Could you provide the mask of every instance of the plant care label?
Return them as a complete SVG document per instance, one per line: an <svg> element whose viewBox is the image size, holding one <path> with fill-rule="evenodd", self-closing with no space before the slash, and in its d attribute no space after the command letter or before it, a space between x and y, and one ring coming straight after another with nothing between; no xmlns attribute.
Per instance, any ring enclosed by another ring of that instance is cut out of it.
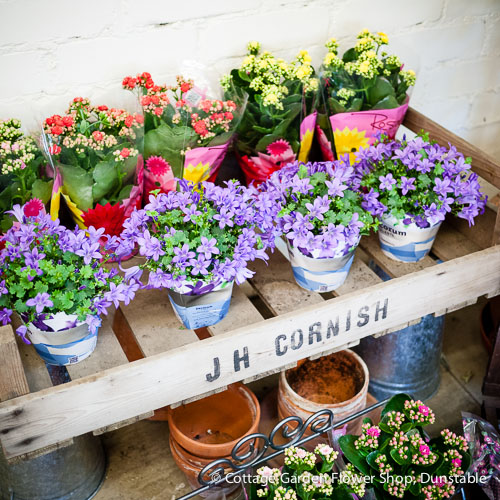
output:
<svg viewBox="0 0 500 500"><path fill-rule="evenodd" d="M329 342L338 344L340 337L345 337L345 343L349 342L349 333L354 327L361 328L375 328L374 323L384 320L388 317L389 307L389 298L379 301L372 306L365 305L356 310L348 309L344 315L334 315L326 321L312 320L307 328L297 328L291 323L289 330L269 335L269 342L274 345L270 351L275 358L284 358L288 356L293 356L295 360L308 356L300 353L308 350L318 344L323 344L327 350ZM215 382L221 375L221 365L230 366L235 373L245 369L249 369L252 365L252 356L259 357L259 351L252 352L249 345L245 345L226 354L232 358L232 363L220 356L213 357L211 371L206 373L205 378L207 382Z"/></svg>
<svg viewBox="0 0 500 500"><path fill-rule="evenodd" d="M416 262L421 260L430 252L441 223L425 228L420 228L414 223L406 225L391 216L383 219L379 227L379 236L382 252L387 256L394 260L405 262Z"/></svg>
<svg viewBox="0 0 500 500"><path fill-rule="evenodd" d="M223 288L218 287L212 291L199 295L188 295L169 290L169 298L178 319L183 323L186 328L191 329L201 328L215 324L223 319L227 314L230 304L233 285L232 281Z"/></svg>

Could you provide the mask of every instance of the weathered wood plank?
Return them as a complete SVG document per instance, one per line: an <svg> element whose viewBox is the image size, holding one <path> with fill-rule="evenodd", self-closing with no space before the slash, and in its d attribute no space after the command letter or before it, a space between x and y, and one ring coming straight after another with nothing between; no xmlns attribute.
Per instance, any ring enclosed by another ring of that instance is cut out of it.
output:
<svg viewBox="0 0 500 500"><path fill-rule="evenodd" d="M111 318L104 316L99 330L97 343L95 351L85 360L76 364L67 366L68 373L73 380L97 373L106 369L128 363L127 358L120 345L112 329L111 322Z"/></svg>
<svg viewBox="0 0 500 500"><path fill-rule="evenodd" d="M470 226L466 220L456 217L451 217L447 218L447 222L466 237L469 240L477 244L480 248L484 249L492 246L492 240L494 233L497 217L497 213L487 207L484 213L474 219L474 226Z"/></svg>
<svg viewBox="0 0 500 500"><path fill-rule="evenodd" d="M440 228L432 248L432 252L440 259L444 261L450 260L470 254L480 250L481 249L478 245L448 224L446 220Z"/></svg>
<svg viewBox="0 0 500 500"><path fill-rule="evenodd" d="M435 261L429 256L424 257L421 261L414 263L399 262L384 255L380 247L378 235L374 234L368 236L364 236L361 240L360 245L365 252L378 264L380 268L392 278L401 277L409 274L436 265Z"/></svg>
<svg viewBox="0 0 500 500"><path fill-rule="evenodd" d="M287 314L250 325L197 343L196 348L187 345L62 385L0 403L0 437L6 453L10 457L29 452L71 437L139 415L147 411L178 402L262 373L264 366L266 370L278 369L296 361L382 331L496 290L500 273L500 247L494 247L440 265L317 304L313 304ZM292 349L291 336L299 330L303 332L304 340L299 348ZM368 313L368 321L364 322L363 313ZM218 363L220 370L213 370ZM337 317L339 321L338 331L336 327Z"/></svg>
<svg viewBox="0 0 500 500"><path fill-rule="evenodd" d="M216 324L208 327L208 330L211 335L219 335L238 328L255 323L263 320L262 316L239 286L234 285L232 297L228 314L223 320Z"/></svg>
<svg viewBox="0 0 500 500"><path fill-rule="evenodd" d="M15 335L17 345L28 384L29 388L29 392L35 392L52 386L52 382L46 366L43 360L38 355L32 345L25 344L19 336ZM14 332L20 324L20 319L15 313L12 317L12 327Z"/></svg>
<svg viewBox="0 0 500 500"><path fill-rule="evenodd" d="M500 189L500 166L494 157L489 155L443 127L416 110L410 107L406 114L403 124L411 130L418 133L422 129L429 133L430 140L434 140L443 146L447 146L449 142L454 145L458 151L472 158L472 169L489 182Z"/></svg>
<svg viewBox="0 0 500 500"><path fill-rule="evenodd" d="M0 402L22 395L29 393L30 389L24 371L17 345L14 332L10 325L0 326Z"/></svg>
<svg viewBox="0 0 500 500"><path fill-rule="evenodd" d="M363 261L356 250L356 252L353 263L346 280L343 285L333 292L335 295L339 296L380 283L382 281Z"/></svg>
<svg viewBox="0 0 500 500"><path fill-rule="evenodd" d="M195 342L199 340L194 331L185 329L175 315L169 300L167 290L150 289L138 291L133 301L127 306L120 307L122 312L144 356L150 356Z"/></svg>
<svg viewBox="0 0 500 500"><path fill-rule="evenodd" d="M265 303L275 316L299 309L301 307L313 304L321 304L325 301L319 294L305 290L298 285L294 278L290 263L278 250L271 255L268 266L265 262L259 260L252 263L249 267L257 273L250 281Z"/></svg>
<svg viewBox="0 0 500 500"><path fill-rule="evenodd" d="M101 435L107 432L113 431L121 428L126 426L151 417L154 415L154 411L150 409L150 411L128 419L103 427L97 429L93 431L94 436Z"/></svg>

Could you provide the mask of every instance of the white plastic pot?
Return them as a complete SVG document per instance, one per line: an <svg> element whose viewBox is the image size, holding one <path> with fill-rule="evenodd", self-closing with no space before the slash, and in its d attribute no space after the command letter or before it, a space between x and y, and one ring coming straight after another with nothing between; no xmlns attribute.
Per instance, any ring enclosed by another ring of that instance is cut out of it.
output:
<svg viewBox="0 0 500 500"><path fill-rule="evenodd" d="M87 358L94 351L97 341L97 329L93 334L89 330L89 326L84 322L76 322L76 326L70 328L66 328L67 323L73 323L77 320L75 315L68 315L63 312L58 312L51 318L43 321L55 331L43 331L31 324L27 324L27 336L38 354L45 362L51 365L64 366L78 363Z"/></svg>
<svg viewBox="0 0 500 500"><path fill-rule="evenodd" d="M168 292L169 298L176 315L186 328L191 329L201 328L215 324L222 320L227 314L230 305L233 285L234 282L225 282L206 293L188 295L188 289L174 290L170 289Z"/></svg>
<svg viewBox="0 0 500 500"><path fill-rule="evenodd" d="M405 225L393 216L382 218L378 231L382 252L387 256L394 260L404 262L417 262L421 260L429 253L431 249L438 231L441 225L441 222L427 228L420 228L414 222L409 225Z"/></svg>
<svg viewBox="0 0 500 500"><path fill-rule="evenodd" d="M353 261L356 245L345 255L333 258L317 258L306 256L297 248L287 242L290 261L295 279L298 285L307 290L319 292L328 292L336 289L344 283L346 279Z"/></svg>

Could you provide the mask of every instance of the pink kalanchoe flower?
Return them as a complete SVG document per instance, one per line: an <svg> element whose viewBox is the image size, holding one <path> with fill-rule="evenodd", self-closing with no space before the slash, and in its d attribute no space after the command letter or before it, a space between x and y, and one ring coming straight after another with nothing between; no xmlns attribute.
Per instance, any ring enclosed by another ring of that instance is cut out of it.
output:
<svg viewBox="0 0 500 500"><path fill-rule="evenodd" d="M24 205L23 209L24 213L27 217L38 216L41 212L45 214L45 207L42 201L36 198L33 198L33 199L29 201Z"/></svg>
<svg viewBox="0 0 500 500"><path fill-rule="evenodd" d="M381 431L380 430L378 427L374 426L372 427L370 427L367 432L367 435L376 437L380 436Z"/></svg>
<svg viewBox="0 0 500 500"><path fill-rule="evenodd" d="M426 456L427 456L430 454L430 450L429 446L425 445L420 445L419 450L421 455Z"/></svg>
<svg viewBox="0 0 500 500"><path fill-rule="evenodd" d="M273 157L280 157L290 149L290 145L286 140L280 139L276 141L267 146L267 153Z"/></svg>
<svg viewBox="0 0 500 500"><path fill-rule="evenodd" d="M452 459L452 464L456 467L461 467L462 462L461 459L455 458L457 459Z"/></svg>
<svg viewBox="0 0 500 500"><path fill-rule="evenodd" d="M299 447L296 451L296 453L297 457L301 459L305 458L305 457L307 453L304 449L300 448Z"/></svg>
<svg viewBox="0 0 500 500"><path fill-rule="evenodd" d="M151 156L146 162L146 167L152 174L156 175L161 176L169 172L171 168L168 162L163 158L159 156Z"/></svg>
<svg viewBox="0 0 500 500"><path fill-rule="evenodd" d="M428 407L424 405L420 405L418 408L419 412L426 416L430 415L429 414L429 407Z"/></svg>

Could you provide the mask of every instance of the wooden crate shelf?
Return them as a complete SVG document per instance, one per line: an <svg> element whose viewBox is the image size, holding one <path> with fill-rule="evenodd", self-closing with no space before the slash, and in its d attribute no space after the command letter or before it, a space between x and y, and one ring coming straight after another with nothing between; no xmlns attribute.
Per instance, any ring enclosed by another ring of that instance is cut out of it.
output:
<svg viewBox="0 0 500 500"><path fill-rule="evenodd" d="M6 457L11 460L28 458L70 443L73 437L89 432L99 434L151 416L154 410L167 406L174 406L223 390L227 385L238 381L249 382L295 365L299 359L318 357L356 344L367 335L380 336L416 323L427 314L441 315L475 302L478 297L500 295L500 246L493 246L500 241L499 215L489 207L472 229L460 221L446 221L439 232L430 256L415 264L398 263L382 255L377 236L362 238L346 283L332 294L320 294L304 290L295 283L289 262L278 250L273 254L268 264L260 261L252 265L256 273L249 286L234 287L231 306L227 317L217 325L196 331L184 329L174 314L165 291L141 290L136 299L103 321L95 352L85 361L68 367L70 382L53 387L44 364L31 347L16 339L10 326L0 328L0 440ZM473 169L500 188L500 168L490 158L413 110L409 110L405 125L414 130L426 129L442 143L452 142L464 153L473 157ZM370 268L374 263L393 279L384 282Z"/></svg>

